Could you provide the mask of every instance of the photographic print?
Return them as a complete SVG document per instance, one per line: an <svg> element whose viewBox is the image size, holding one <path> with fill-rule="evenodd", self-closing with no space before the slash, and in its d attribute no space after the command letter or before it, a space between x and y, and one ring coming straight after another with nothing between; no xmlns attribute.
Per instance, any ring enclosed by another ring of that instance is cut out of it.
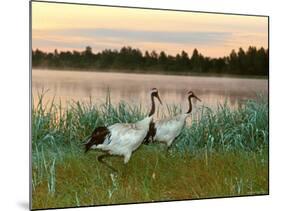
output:
<svg viewBox="0 0 281 211"><path fill-rule="evenodd" d="M30 175L31 209L63 208L108 205L201 199L261 195L269 195L269 80L269 51L268 41L269 17L260 15L248 15L172 10L157 8L143 8L35 1L30 1L31 23L30 27L31 49L31 171Z"/></svg>

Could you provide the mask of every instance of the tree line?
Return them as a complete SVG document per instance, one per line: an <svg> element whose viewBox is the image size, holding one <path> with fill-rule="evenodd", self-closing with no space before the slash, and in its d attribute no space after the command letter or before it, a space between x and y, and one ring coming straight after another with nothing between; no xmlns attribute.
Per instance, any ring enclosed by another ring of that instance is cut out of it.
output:
<svg viewBox="0 0 281 211"><path fill-rule="evenodd" d="M136 70L151 73L157 71L161 71L169 73L182 74L188 74L192 73L197 74L224 74L243 75L266 76L268 75L269 67L269 50L262 47L258 49L256 47L250 46L246 51L240 47L238 51L232 50L228 56L217 58L204 57L197 49L194 49L192 55L190 56L184 51L175 55L176 56L169 55L162 51L159 54L155 51L146 51L143 53L138 49L130 47L123 47L119 50L113 50L107 49L97 53L93 53L91 47L87 46L84 51L59 51L55 50L51 53L44 52L38 49L32 51L32 67L37 68L48 68L65 69L69 68L74 69L95 69L106 70L110 69L125 70Z"/></svg>

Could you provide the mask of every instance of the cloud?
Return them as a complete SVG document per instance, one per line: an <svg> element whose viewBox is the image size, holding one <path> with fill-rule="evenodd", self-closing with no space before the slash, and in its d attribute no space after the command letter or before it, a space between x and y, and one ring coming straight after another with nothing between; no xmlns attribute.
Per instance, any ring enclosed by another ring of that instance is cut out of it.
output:
<svg viewBox="0 0 281 211"><path fill-rule="evenodd" d="M77 41L79 40L74 41L49 39L35 38L33 38L32 43L32 47L34 50L38 48L39 49L43 50L52 51L55 49L60 50L84 50L86 46L91 46L95 52L98 52L103 50L107 48L110 49L114 48L117 49L121 46L116 46L112 44L96 43L98 42L84 40L82 41Z"/></svg>
<svg viewBox="0 0 281 211"><path fill-rule="evenodd" d="M167 43L190 44L199 44L197 45L206 44L216 44L223 43L232 37L232 33L228 32L208 32L174 31L175 32L167 31L154 31L140 30L118 29L112 29L100 28L96 29L86 28L79 29L65 29L54 32L59 35L68 36L75 36L88 38L117 40L128 41L146 42Z"/></svg>
<svg viewBox="0 0 281 211"><path fill-rule="evenodd" d="M260 33L240 33L220 31L221 32L209 31L182 31L140 30L120 29L98 28L75 28L73 29L40 29L33 29L32 36L33 36L32 43L34 49L38 48L43 50L52 51L56 48L59 50L81 50L85 49L85 46L91 46L94 52L99 52L105 49L115 49L117 50L124 46L130 46L141 49L142 51L149 50L163 51L174 55L182 50L184 50L190 53L195 47L207 56L223 56L229 53L233 49L240 47L244 47L246 48L250 45L264 46L267 47L266 43L262 43L261 40L266 40Z"/></svg>

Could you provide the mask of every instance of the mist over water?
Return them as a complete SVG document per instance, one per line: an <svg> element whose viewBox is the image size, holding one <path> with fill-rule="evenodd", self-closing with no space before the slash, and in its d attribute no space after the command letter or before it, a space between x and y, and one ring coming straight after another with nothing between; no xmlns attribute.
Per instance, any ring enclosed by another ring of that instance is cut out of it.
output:
<svg viewBox="0 0 281 211"><path fill-rule="evenodd" d="M230 106L235 109L244 100L257 97L257 94L262 94L267 97L268 89L268 79L253 79L217 77L178 76L162 75L140 74L93 72L65 71L43 70L32 70L32 91L35 105L38 101L37 93L42 91L42 89L47 90L44 103L56 96L54 101L57 103L61 100L63 106L72 101L78 101L89 102L90 96L93 103L96 104L104 103L109 89L112 103L116 104L122 101L137 105L141 103L146 106L150 106L150 98L149 93L150 89L155 87L159 89L159 94L164 104L182 106L183 111L187 110L187 90L191 90L203 101L194 104L207 106L212 108L216 107L219 103L223 104L227 100Z"/></svg>

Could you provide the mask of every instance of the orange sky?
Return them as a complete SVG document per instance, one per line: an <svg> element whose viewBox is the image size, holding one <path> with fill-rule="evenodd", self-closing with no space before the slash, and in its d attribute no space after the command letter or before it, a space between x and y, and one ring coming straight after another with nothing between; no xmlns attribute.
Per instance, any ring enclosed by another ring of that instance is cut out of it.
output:
<svg viewBox="0 0 281 211"><path fill-rule="evenodd" d="M119 49L124 46L130 46L141 49L142 51L149 50L163 51L174 55L184 50L191 55L194 48L197 48L203 55L207 56L216 57L228 55L232 49L238 49L240 46L246 49L250 46L263 47L268 48L268 21L267 17L228 15L201 13L170 11L125 8L79 5L52 3L32 2L32 49L38 48L45 51L64 50L84 50L87 45L91 46L94 52L101 51L105 49Z"/></svg>

